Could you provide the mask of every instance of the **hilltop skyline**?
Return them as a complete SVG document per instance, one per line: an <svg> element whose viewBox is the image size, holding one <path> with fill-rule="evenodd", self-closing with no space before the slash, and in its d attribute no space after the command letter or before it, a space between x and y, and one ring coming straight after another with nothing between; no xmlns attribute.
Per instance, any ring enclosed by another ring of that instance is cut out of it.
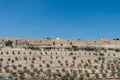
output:
<svg viewBox="0 0 120 80"><path fill-rule="evenodd" d="M92 1L86 0L82 1L82 0L77 1L77 0L51 0L25 0L11 0L13 1L5 0L1 0L0 3L0 27L1 25L0 33L0 37L5 38L38 38L36 39L49 37L53 39L56 39L54 38L59 37L63 39L88 39L97 40L101 38L107 38L111 39L119 37L120 35L119 28L120 30L120 4L119 6L120 1L116 0L99 0L101 1L91 0Z"/></svg>

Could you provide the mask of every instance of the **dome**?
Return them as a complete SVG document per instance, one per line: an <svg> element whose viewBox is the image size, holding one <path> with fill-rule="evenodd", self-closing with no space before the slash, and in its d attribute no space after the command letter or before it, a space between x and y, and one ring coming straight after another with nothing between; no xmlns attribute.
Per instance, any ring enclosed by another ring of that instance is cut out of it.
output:
<svg viewBox="0 0 120 80"><path fill-rule="evenodd" d="M61 40L58 36L56 39L57 40Z"/></svg>

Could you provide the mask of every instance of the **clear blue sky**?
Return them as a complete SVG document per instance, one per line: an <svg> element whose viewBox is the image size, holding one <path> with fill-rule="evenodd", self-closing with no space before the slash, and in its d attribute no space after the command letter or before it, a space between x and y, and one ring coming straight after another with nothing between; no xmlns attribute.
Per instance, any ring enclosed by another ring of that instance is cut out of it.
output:
<svg viewBox="0 0 120 80"><path fill-rule="evenodd" d="M9 37L16 38L14 37L21 38L40 38L49 37L54 39L56 37L60 37L64 39L79 39L77 38L84 39L98 39L102 37L113 38L119 37L120 39L120 0L0 0L0 37Z"/></svg>

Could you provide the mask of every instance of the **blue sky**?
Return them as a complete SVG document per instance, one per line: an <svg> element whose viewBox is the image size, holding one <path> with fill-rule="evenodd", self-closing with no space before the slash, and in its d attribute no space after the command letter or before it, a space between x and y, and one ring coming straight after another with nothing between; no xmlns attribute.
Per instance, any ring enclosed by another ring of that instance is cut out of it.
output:
<svg viewBox="0 0 120 80"><path fill-rule="evenodd" d="M21 38L40 38L49 37L53 39L57 37L60 37L64 39L99 39L102 37L106 37L111 39L114 38L119 37L120 39L120 0L0 0L0 37Z"/></svg>

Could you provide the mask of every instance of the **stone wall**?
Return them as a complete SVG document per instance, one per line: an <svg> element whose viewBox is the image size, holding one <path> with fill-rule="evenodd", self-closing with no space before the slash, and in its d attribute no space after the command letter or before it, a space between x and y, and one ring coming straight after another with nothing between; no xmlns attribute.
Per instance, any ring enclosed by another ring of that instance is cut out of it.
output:
<svg viewBox="0 0 120 80"><path fill-rule="evenodd" d="M11 38L1 38L0 40L0 44L2 44L6 41L9 40L13 41L13 44L19 43L17 44L21 45L26 44L30 43L28 44L39 45L64 45L62 46L67 45L79 45L77 46L82 45L120 45L120 40L111 40L107 39L93 40L54 40L40 39L25 39Z"/></svg>

